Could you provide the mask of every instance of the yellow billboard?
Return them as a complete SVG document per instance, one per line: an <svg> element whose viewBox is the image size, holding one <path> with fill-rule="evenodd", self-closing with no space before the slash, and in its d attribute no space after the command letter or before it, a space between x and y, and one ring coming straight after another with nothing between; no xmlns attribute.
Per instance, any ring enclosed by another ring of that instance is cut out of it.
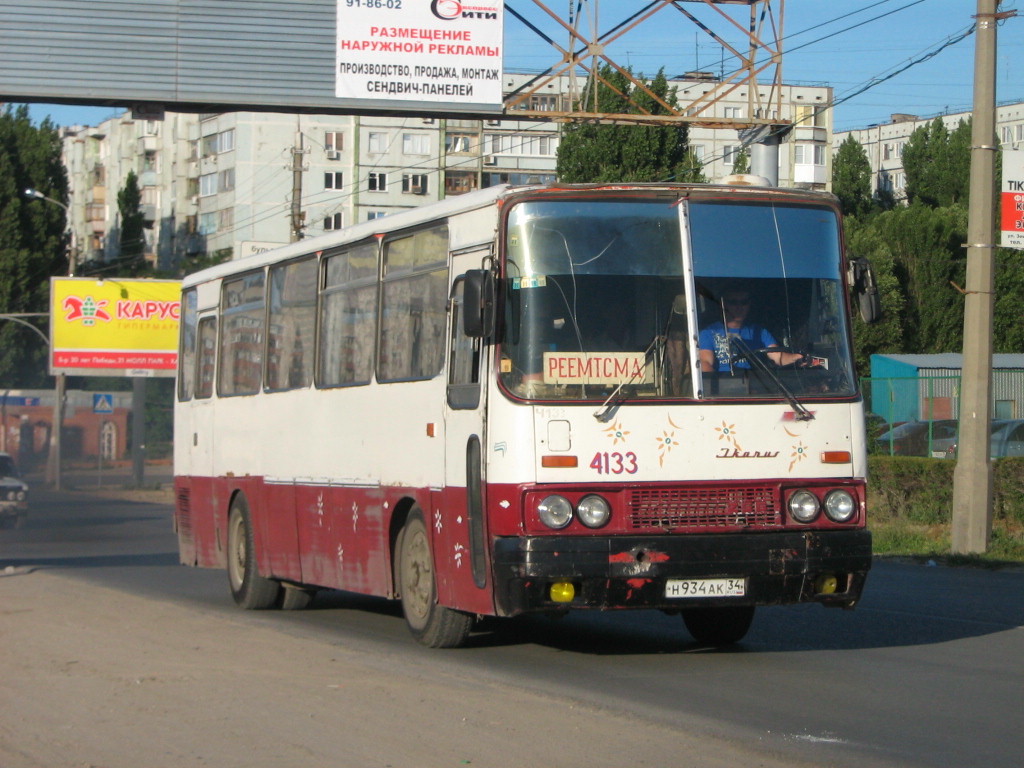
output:
<svg viewBox="0 0 1024 768"><path fill-rule="evenodd" d="M124 376L173 376L176 370L180 309L180 282L175 280L68 278L51 278L51 351L50 370L52 374Z"/></svg>

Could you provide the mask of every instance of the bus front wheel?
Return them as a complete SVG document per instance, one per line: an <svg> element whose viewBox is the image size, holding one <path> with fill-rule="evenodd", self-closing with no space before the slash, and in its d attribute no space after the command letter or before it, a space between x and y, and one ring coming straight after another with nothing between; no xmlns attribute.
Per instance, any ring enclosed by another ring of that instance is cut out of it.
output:
<svg viewBox="0 0 1024 768"><path fill-rule="evenodd" d="M437 601L436 582L429 538L421 511L417 508L410 513L398 541L398 582L404 616L411 633L421 644L435 648L452 648L461 646L467 638L472 627L473 617L465 613L439 605Z"/></svg>
<svg viewBox="0 0 1024 768"><path fill-rule="evenodd" d="M275 607L282 587L278 581L260 576L257 568L252 524L247 502L243 496L239 494L232 503L229 515L227 538L227 569L230 589L235 602L241 607L248 610L259 610Z"/></svg>
<svg viewBox="0 0 1024 768"><path fill-rule="evenodd" d="M751 625L755 610L755 606L736 606L732 607L699 607L684 609L681 615L688 631L698 643L714 646L726 646L739 642L747 633Z"/></svg>

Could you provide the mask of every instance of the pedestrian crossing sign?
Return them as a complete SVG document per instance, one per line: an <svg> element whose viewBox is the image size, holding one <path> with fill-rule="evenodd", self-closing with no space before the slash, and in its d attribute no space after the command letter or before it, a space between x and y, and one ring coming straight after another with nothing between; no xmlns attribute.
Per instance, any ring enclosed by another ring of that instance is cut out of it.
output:
<svg viewBox="0 0 1024 768"><path fill-rule="evenodd" d="M114 410L112 394L106 393L95 393L93 396L93 412L97 414L112 414Z"/></svg>

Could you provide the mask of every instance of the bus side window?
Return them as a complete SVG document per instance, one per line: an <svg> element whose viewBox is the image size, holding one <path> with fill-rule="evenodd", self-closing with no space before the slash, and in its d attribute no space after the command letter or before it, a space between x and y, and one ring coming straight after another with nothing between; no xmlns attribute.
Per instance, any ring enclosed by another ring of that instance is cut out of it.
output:
<svg viewBox="0 0 1024 768"><path fill-rule="evenodd" d="M181 333L179 347L178 387L178 400L187 401L192 399L194 393L195 377L195 368L197 349L197 325L198 319L196 290L185 291L182 297L181 312Z"/></svg>
<svg viewBox="0 0 1024 768"><path fill-rule="evenodd" d="M196 399L206 399L212 396L215 378L217 326L217 316L208 316L199 320L197 334L197 356L195 394Z"/></svg>
<svg viewBox="0 0 1024 768"><path fill-rule="evenodd" d="M254 394L260 391L262 383L265 328L264 272L260 271L247 274L233 280L225 280L222 286L220 364L218 378L218 393L222 395Z"/></svg>

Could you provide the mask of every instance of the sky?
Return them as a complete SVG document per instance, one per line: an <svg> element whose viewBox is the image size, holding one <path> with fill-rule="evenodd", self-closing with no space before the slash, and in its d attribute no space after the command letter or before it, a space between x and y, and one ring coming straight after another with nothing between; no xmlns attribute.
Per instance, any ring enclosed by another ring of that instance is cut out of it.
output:
<svg viewBox="0 0 1024 768"><path fill-rule="evenodd" d="M888 122L892 113L909 113L921 117L970 110L973 99L974 34L953 42L972 26L977 0L786 0L783 24L783 81L789 84L831 85L836 105L833 125L838 132ZM693 70L729 73L732 67L719 44L678 12L667 8L623 35L607 51L612 60L650 77L661 67L669 77ZM1022 16L1001 22L997 34L997 102L1024 102L1024 73L1018 71L1024 58L1024 3L1020 3ZM556 64L559 56L551 45L506 14L504 67L508 71L541 71ZM116 108L30 104L30 115L37 121L49 116L56 125L94 125L124 112ZM583 28L611 29L644 4L638 0L592 0L580 18ZM744 40L713 10L698 1L683 5L732 45ZM506 0L506 5L524 13L554 40L566 40L568 35L525 0ZM742 6L724 6L733 16L746 13ZM1016 0L1002 0L1002 11L1017 8Z"/></svg>

